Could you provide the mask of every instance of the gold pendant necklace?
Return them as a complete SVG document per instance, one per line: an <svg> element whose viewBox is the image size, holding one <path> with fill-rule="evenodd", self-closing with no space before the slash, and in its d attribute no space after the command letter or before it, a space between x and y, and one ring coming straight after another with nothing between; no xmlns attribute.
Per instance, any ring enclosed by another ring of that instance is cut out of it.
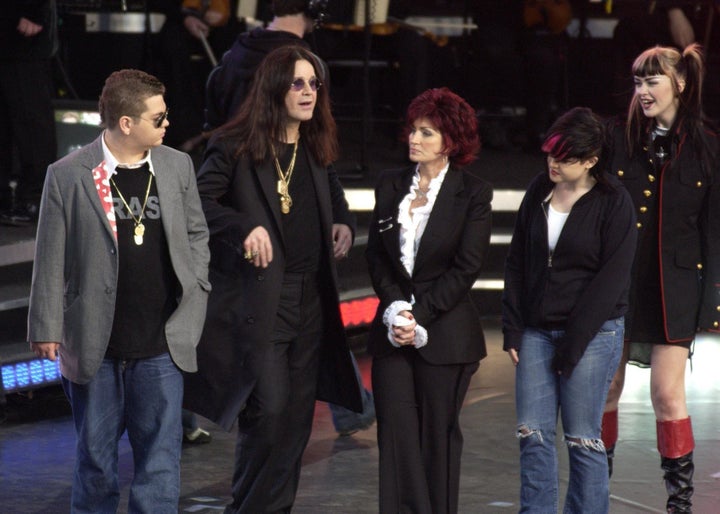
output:
<svg viewBox="0 0 720 514"><path fill-rule="evenodd" d="M278 177L277 186L277 191L280 197L281 210L283 214L288 214L292 205L292 199L289 193L289 187L294 169L298 147L299 135L294 144L292 156L288 168L286 172L283 172L276 154L274 158L274 163ZM274 147L272 152L275 154Z"/></svg>
<svg viewBox="0 0 720 514"><path fill-rule="evenodd" d="M135 217L130 207L111 176L109 180L114 187L125 207L135 223L133 240L137 246L142 245L145 229L142 219L148 201L153 175L150 171L149 173L149 178L144 201L140 213L139 217Z"/></svg>

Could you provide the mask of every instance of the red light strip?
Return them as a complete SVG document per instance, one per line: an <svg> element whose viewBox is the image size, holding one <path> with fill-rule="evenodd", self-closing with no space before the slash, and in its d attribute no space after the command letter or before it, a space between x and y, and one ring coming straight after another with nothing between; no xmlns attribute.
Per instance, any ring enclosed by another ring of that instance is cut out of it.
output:
<svg viewBox="0 0 720 514"><path fill-rule="evenodd" d="M368 297L352 300L344 301L340 303L340 307L343 323L346 328L360 327L370 324L374 318L380 300L375 296Z"/></svg>

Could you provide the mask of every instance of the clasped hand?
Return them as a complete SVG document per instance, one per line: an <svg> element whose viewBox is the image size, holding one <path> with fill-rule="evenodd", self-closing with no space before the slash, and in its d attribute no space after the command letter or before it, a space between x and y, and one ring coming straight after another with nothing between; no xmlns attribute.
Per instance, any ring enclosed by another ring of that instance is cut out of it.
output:
<svg viewBox="0 0 720 514"><path fill-rule="evenodd" d="M402 346L415 345L416 329L417 324L411 312L409 311L401 311L396 317L391 328L393 339L396 343Z"/></svg>

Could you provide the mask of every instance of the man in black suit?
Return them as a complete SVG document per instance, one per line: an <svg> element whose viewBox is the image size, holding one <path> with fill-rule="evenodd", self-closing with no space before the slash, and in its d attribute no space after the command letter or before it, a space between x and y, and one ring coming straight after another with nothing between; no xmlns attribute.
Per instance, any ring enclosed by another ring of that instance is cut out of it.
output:
<svg viewBox="0 0 720 514"><path fill-rule="evenodd" d="M53 89L51 70L51 60L57 49L57 38L55 2L51 0L34 0L22 2L9 2L0 9L0 114L0 207L0 223L12 225L25 225L37 218L38 206L46 168L56 157L56 138L52 103ZM13 174L13 150L16 150L19 163L19 174Z"/></svg>

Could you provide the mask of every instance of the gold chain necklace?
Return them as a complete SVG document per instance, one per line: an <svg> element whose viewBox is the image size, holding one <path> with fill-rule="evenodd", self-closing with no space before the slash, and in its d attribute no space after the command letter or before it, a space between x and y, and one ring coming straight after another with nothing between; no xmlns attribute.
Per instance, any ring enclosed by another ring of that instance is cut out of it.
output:
<svg viewBox="0 0 720 514"><path fill-rule="evenodd" d="M273 147L274 159L274 163L278 176L277 187L277 191L280 197L281 210L283 214L288 214L292 205L292 199L289 193L289 187L294 169L298 147L299 135L294 144L292 156L287 171L283 172L282 170L274 148Z"/></svg>
<svg viewBox="0 0 720 514"><path fill-rule="evenodd" d="M152 182L153 174L149 172L149 178L144 201L140 213L139 217L135 217L128 203L125 199L112 177L109 178L112 185L113 185L125 207L135 223L134 234L134 243L139 246L143 244L143 237L145 232L145 228L142 219L148 200Z"/></svg>

